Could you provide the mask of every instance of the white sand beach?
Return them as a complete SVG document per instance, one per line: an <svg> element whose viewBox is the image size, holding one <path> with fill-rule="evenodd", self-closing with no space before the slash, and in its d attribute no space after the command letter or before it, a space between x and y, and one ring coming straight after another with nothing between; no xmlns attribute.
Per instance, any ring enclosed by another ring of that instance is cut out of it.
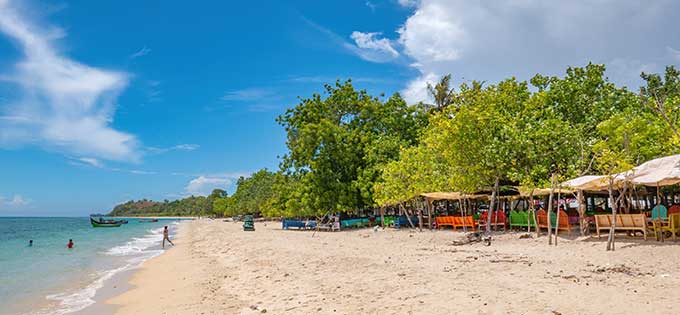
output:
<svg viewBox="0 0 680 315"><path fill-rule="evenodd" d="M657 314L674 312L680 305L680 292L674 289L680 285L680 244L620 237L617 252L606 252L604 239L569 240L561 237L558 247L548 247L546 238L518 239L523 233L515 232L498 235L490 247L478 243L454 247L451 241L463 235L450 230L421 232L388 229L376 232L370 229L325 233L280 230L279 223L256 223L256 232L242 232L240 224L220 221L197 220L183 223L175 247L160 256L146 262L131 280L133 289L106 302L117 306L117 314L383 314Z"/></svg>

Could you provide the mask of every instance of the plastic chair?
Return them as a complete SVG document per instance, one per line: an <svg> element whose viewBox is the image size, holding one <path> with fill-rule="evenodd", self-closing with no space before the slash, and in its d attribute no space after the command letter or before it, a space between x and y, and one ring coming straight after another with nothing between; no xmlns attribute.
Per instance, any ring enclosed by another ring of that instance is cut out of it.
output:
<svg viewBox="0 0 680 315"><path fill-rule="evenodd" d="M652 210L652 219L658 220L656 219L665 220L666 220L668 216L668 212L666 207L664 205L660 204L655 206Z"/></svg>

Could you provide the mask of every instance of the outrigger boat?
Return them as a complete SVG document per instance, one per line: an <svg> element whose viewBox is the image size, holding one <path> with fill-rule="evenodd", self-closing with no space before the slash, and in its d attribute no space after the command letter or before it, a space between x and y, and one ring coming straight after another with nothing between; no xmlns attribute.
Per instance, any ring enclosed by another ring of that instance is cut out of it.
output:
<svg viewBox="0 0 680 315"><path fill-rule="evenodd" d="M158 219L140 219L138 222L142 223L149 222L158 222Z"/></svg>
<svg viewBox="0 0 680 315"><path fill-rule="evenodd" d="M90 217L90 221L93 227L120 227L120 225L124 223L122 221L114 220L107 220L100 218L97 220L92 217Z"/></svg>

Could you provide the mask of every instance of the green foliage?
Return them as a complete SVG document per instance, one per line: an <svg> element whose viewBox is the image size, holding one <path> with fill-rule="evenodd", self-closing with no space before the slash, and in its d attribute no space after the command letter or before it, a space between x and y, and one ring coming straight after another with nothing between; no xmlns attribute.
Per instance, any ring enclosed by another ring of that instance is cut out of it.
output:
<svg viewBox="0 0 680 315"><path fill-rule="evenodd" d="M678 129L680 122L680 71L669 65L666 69L663 80L659 74L650 74L642 73L641 76L646 82L646 86L641 87L640 94L643 104L653 111L673 132L675 136L674 141L677 144L680 139L680 133Z"/></svg>
<svg viewBox="0 0 680 315"><path fill-rule="evenodd" d="M176 200L171 202L166 200L163 202L158 202L144 199L137 201L130 201L116 206L108 215L115 216L198 216L209 215L212 208L211 202L208 197L198 196L192 196L187 198Z"/></svg>
<svg viewBox="0 0 680 315"><path fill-rule="evenodd" d="M266 210L266 207L273 195L273 188L275 174L265 169L253 173L249 178L241 177L238 179L236 192L230 197L219 197L214 200L212 204L215 209L215 211L225 216L231 216L243 214L259 214Z"/></svg>
<svg viewBox="0 0 680 315"><path fill-rule="evenodd" d="M380 179L383 166L390 161L398 158L399 148L414 145L417 141L420 130L426 122L426 113L420 107L408 106L398 93L394 95L384 102L364 91L356 91L349 80L343 83L337 82L334 86L326 85L326 97L316 94L307 99L301 99L299 104L278 118L278 122L284 127L287 133L287 144L289 152L283 159L282 170L298 179L295 193L300 199L299 207L308 213L323 214L330 212L346 212L375 206L373 184Z"/></svg>

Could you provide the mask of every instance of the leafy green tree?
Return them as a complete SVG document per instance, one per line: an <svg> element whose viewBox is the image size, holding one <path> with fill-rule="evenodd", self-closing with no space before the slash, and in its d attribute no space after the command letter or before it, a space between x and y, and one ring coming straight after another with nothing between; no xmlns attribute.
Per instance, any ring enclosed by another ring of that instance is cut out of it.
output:
<svg viewBox="0 0 680 315"><path fill-rule="evenodd" d="M676 145L680 140L680 131L678 130L680 122L680 71L673 66L667 66L663 80L659 74L647 74L643 72L641 76L647 85L640 88L640 94L643 104L650 109L661 118L674 133Z"/></svg>
<svg viewBox="0 0 680 315"><path fill-rule="evenodd" d="M425 112L417 107L408 105L397 93L384 102L363 90L357 91L349 80L343 83L337 82L334 86L326 85L326 98L317 93L307 99L301 99L299 104L278 118L278 122L284 127L287 133L287 144L289 151L284 157L281 170L298 178L297 192L302 203L301 207L317 214L325 214L331 212L345 212L369 208L375 205L373 188L375 181L379 180L383 165L398 157L400 147L413 145L417 142L419 131L426 122Z"/></svg>

